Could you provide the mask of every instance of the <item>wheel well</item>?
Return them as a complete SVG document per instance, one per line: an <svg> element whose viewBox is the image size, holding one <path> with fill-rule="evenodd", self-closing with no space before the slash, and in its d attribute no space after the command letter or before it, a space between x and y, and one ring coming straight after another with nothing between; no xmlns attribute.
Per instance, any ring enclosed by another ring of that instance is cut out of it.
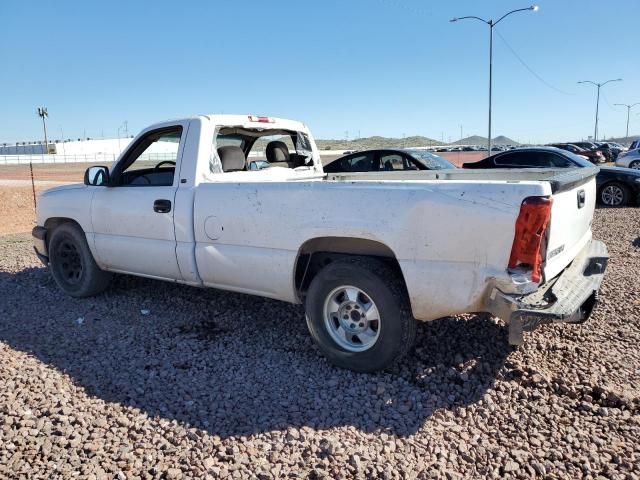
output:
<svg viewBox="0 0 640 480"><path fill-rule="evenodd" d="M47 231L46 240L45 238L47 249L48 251L49 245L49 241L51 236L50 234L54 229L63 224L67 224L68 223L73 224L77 226L82 230L82 228L78 222L70 218L62 217L53 217L45 220L44 226Z"/></svg>
<svg viewBox="0 0 640 480"><path fill-rule="evenodd" d="M309 240L302 245L299 251L296 263L294 276L297 295L302 300L312 280L322 268L334 261L342 258L358 256L363 257L374 257L382 260L394 269L404 281L399 263L393 251L383 243L367 239L348 237L322 237Z"/></svg>

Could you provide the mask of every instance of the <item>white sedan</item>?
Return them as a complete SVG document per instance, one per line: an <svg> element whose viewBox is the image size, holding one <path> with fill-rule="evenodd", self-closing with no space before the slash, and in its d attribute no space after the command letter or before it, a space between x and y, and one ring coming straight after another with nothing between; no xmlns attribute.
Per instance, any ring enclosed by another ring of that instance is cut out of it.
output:
<svg viewBox="0 0 640 480"><path fill-rule="evenodd" d="M636 169L640 169L640 147L626 152L621 152L615 162L616 166L625 167Z"/></svg>

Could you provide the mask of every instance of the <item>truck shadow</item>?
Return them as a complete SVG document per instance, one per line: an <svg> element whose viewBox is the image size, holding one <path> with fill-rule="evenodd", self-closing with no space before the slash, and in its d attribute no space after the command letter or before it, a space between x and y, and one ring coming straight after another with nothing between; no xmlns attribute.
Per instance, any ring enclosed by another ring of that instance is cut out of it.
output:
<svg viewBox="0 0 640 480"><path fill-rule="evenodd" d="M214 290L196 288L124 276L118 277L109 291L92 299L73 299L60 292L44 268L29 268L16 273L0 272L0 296L5 302L0 320L0 340L14 349L26 352L69 376L91 396L138 409L150 416L172 419L222 437L236 436L295 427L326 428L349 425L367 432L380 431L402 436L414 434L430 416L471 405L481 399L494 383L510 350L505 329L486 315L445 318L420 325L415 349L389 373L359 374L331 367L318 353L307 332L302 307L275 301Z"/></svg>

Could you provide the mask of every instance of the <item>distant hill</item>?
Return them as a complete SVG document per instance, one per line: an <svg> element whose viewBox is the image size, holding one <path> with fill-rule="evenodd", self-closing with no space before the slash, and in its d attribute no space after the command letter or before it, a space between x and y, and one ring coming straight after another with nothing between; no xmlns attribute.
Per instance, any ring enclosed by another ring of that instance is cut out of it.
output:
<svg viewBox="0 0 640 480"><path fill-rule="evenodd" d="M341 139L316 139L316 143L319 150L361 150L387 148L397 148L426 147L444 144L439 140L437 140L423 136L411 136L403 138L386 137L378 136L373 136L362 138L349 140ZM486 137L476 136L471 136L447 145L487 145ZM494 137L494 144L499 145L517 145L518 143L508 137L502 136ZM259 139L256 143L257 149L264 149L266 145L271 139Z"/></svg>
<svg viewBox="0 0 640 480"><path fill-rule="evenodd" d="M494 137L493 142L494 144L499 145L519 145L519 142L516 142L516 141L509 138L501 135L501 136Z"/></svg>
<svg viewBox="0 0 640 480"><path fill-rule="evenodd" d="M452 144L457 145L487 145L487 137L472 135L474 136L467 137L452 143ZM494 145L518 145L519 143L507 137L501 135L501 136L494 137L493 142Z"/></svg>
<svg viewBox="0 0 640 480"><path fill-rule="evenodd" d="M413 136L402 138L397 138L377 136L363 138L350 140L338 139L315 139L319 150L359 150L385 148L398 147L396 148L413 147L424 147L441 144L441 142L424 136Z"/></svg>

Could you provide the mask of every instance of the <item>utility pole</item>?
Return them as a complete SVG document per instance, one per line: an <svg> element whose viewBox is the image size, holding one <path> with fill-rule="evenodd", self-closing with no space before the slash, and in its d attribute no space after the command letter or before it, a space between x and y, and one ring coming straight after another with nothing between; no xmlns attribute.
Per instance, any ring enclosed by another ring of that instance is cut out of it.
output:
<svg viewBox="0 0 640 480"><path fill-rule="evenodd" d="M640 105L640 102L632 104L621 104L617 103L613 105L621 106L625 106L627 109L627 116L626 129L626 133L625 138L629 138L629 122L630 112L631 108L632 108L637 105Z"/></svg>
<svg viewBox="0 0 640 480"><path fill-rule="evenodd" d="M588 83L593 85L597 87L597 92L596 111L594 133L593 140L595 143L598 139L598 128L599 106L600 88L611 82L623 81L619 78L615 79L608 80L602 83L599 83L588 80L584 81L578 81L577 84L583 84Z"/></svg>
<svg viewBox="0 0 640 480"><path fill-rule="evenodd" d="M46 107L42 106L37 108L37 112L38 116L42 119L43 125L44 136L45 148L45 154L48 154L48 141L46 127L46 119L48 116L48 112ZM30 175L32 186L32 191L34 207L34 212L37 207L37 202L35 190L35 185L31 155L29 158Z"/></svg>
<svg viewBox="0 0 640 480"><path fill-rule="evenodd" d="M126 120L118 127L117 131L118 141L118 148L120 153L122 150L120 139L121 137L120 133L123 129L125 132L125 137L129 136L128 135L128 129L127 131L128 125Z"/></svg>
<svg viewBox="0 0 640 480"><path fill-rule="evenodd" d="M536 12L539 8L536 4L529 7L513 10L505 14L496 21L492 19L488 20L475 16L456 17L450 20L450 22L455 22L466 19L473 19L481 21L489 26L490 39L489 40L489 97L488 120L488 154L491 155L492 143L492 72L493 56L492 52L493 36L493 28L501 21L508 16L516 12L531 11Z"/></svg>

